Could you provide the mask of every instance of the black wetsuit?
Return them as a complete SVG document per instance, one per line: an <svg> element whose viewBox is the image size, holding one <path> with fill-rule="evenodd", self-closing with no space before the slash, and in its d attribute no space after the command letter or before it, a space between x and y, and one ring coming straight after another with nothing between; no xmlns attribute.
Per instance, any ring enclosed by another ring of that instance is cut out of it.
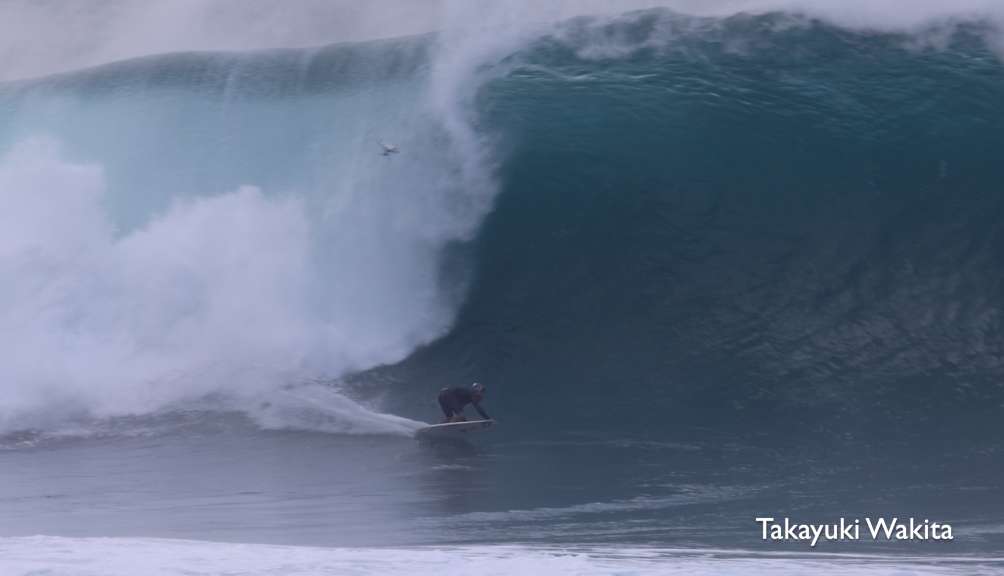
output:
<svg viewBox="0 0 1004 576"><path fill-rule="evenodd" d="M441 392L438 398L440 404L446 417L449 418L462 411L466 404L472 404L484 420L490 420L492 419L481 407L478 399L469 388L459 387L452 388L444 388Z"/></svg>

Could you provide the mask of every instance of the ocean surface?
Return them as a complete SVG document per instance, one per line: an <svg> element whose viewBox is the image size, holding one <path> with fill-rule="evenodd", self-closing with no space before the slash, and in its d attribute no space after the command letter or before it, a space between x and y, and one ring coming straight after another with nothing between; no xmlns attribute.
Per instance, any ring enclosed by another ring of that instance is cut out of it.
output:
<svg viewBox="0 0 1004 576"><path fill-rule="evenodd" d="M0 83L0 573L20 576L432 574L652 575L659 574L1004 574L1004 12L972 0L952 7L888 3L859 15L826 3L725 7L712 14L676 7L601 10L475 22L456 4L442 28L307 46L274 38L209 50L194 41L67 64L17 68ZM483 406L500 424L468 443L420 443L411 432L441 418L437 391L478 381L488 388ZM872 537L866 523L949 524L952 539ZM857 537L770 538L771 523L858 527ZM118 32L139 46L150 31ZM401 151L383 157L379 140Z"/></svg>

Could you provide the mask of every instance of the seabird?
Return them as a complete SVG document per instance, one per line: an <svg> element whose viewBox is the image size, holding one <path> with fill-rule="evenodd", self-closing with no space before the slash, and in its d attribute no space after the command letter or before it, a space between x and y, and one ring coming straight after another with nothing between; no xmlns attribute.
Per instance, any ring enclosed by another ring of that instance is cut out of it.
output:
<svg viewBox="0 0 1004 576"><path fill-rule="evenodd" d="M382 140L377 139L377 141L383 149L382 156L388 156L392 153L399 153L398 147L384 143Z"/></svg>

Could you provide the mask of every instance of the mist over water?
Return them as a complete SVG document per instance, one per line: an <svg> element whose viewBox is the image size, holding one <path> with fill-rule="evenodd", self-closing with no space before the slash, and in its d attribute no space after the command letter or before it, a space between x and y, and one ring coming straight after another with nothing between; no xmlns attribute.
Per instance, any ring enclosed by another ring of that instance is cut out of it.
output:
<svg viewBox="0 0 1004 576"><path fill-rule="evenodd" d="M999 6L992 2L510 2L303 2L96 2L80 13L48 3L9 2L0 7L0 174L0 480L0 561L22 572L60 567L59 549L104 574L127 568L139 556L160 558L164 573L184 573L197 564L224 572L259 557L249 573L400 569L423 573L497 566L503 573L745 573L752 569L846 573L995 573L1003 523L1000 415L1004 406L1000 236L1004 102ZM879 516L933 518L957 529L951 548L929 542L763 542L758 515L818 523ZM426 445L408 437L414 428L439 418L438 389L473 381L488 385L487 409L503 423L470 445ZM368 546L399 547L376 559ZM383 157L379 140L402 152Z"/></svg>
<svg viewBox="0 0 1004 576"><path fill-rule="evenodd" d="M243 56L169 56L82 72L75 76L8 85L4 107L2 194L5 210L4 304L8 398L3 410L8 429L48 425L41 420L76 415L103 417L152 412L214 393L255 398L286 385L323 376L331 378L399 359L446 331L463 294L463 269L444 259L444 247L470 238L495 194L483 144L467 123L458 79L421 61L427 42L418 40L368 56L345 49ZM381 137L410 151L392 160L378 155Z"/></svg>
<svg viewBox="0 0 1004 576"><path fill-rule="evenodd" d="M956 20L982 21L1000 25L1004 10L994 0L963 0L947 3L931 0L900 0L836 2L829 0L576 0L481 2L438 0L411 2L404 0L376 0L362 4L346 0L155 0L139 3L116 0L91 0L69 6L54 2L11 0L1 6L0 80L41 76L141 56L195 50L243 50L321 46L334 43L392 38L443 30L476 32L483 40L486 30L544 24L580 16L621 14L628 11L661 7L696 16L726 17L742 13L757 15L772 12L800 14L848 27L892 31L914 31Z"/></svg>

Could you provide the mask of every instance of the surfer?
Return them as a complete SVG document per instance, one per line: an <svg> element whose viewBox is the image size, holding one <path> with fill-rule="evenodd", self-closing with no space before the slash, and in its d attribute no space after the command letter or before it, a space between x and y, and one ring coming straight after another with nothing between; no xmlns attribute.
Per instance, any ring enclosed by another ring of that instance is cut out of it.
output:
<svg viewBox="0 0 1004 576"><path fill-rule="evenodd" d="M377 139L377 141L383 149L382 156L388 156L392 153L399 153L399 149L395 146L385 143L381 140Z"/></svg>
<svg viewBox="0 0 1004 576"><path fill-rule="evenodd" d="M460 387L444 388L439 395L438 400L446 418L438 423L442 424L467 421L463 408L468 404L472 404L484 420L491 420L493 424L498 424L497 420L491 418L480 405L480 401L485 397L485 387L481 384L475 383L469 388Z"/></svg>

